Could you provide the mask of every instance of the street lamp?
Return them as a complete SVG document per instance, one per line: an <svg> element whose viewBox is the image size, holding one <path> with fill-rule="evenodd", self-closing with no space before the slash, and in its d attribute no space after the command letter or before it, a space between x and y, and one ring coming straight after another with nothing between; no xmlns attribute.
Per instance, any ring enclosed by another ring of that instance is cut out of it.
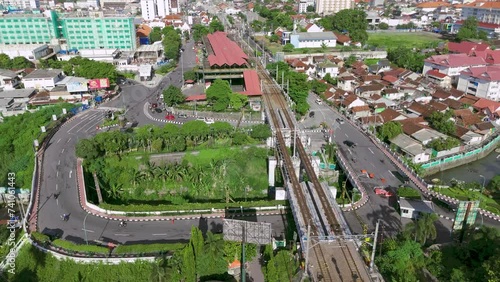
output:
<svg viewBox="0 0 500 282"><path fill-rule="evenodd" d="M87 213L83 221L83 226L85 241L88 246L87 231L86 226L86 222L87 216L91 213Z"/></svg>
<svg viewBox="0 0 500 282"><path fill-rule="evenodd" d="M481 190L481 193L482 195L485 187L485 177L483 175L479 175L483 180L483 182Z"/></svg>

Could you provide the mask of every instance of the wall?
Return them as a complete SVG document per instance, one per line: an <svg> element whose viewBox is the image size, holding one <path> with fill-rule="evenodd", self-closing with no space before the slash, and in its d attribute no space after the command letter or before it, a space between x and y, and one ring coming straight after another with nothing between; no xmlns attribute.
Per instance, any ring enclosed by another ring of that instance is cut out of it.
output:
<svg viewBox="0 0 500 282"><path fill-rule="evenodd" d="M485 157L495 149L500 142L500 136L498 136L483 147L470 151L459 154L442 159L432 161L428 163L422 165L422 168L425 170L424 175L431 175L441 171L449 169L463 165L480 159Z"/></svg>
<svg viewBox="0 0 500 282"><path fill-rule="evenodd" d="M387 57L387 52L385 51L342 51L344 52L338 51L334 51L336 52L328 52L326 53L327 55L331 55L342 58L346 58L350 56L351 55L358 56L364 58L377 58L381 59ZM308 54L294 54L284 55L285 59L289 59L304 58L311 56L324 56L326 54L325 53L312 53Z"/></svg>

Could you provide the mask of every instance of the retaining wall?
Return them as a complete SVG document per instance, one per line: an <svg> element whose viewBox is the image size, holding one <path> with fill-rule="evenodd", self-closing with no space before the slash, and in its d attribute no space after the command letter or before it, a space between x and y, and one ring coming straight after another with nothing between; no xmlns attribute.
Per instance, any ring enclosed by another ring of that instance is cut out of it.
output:
<svg viewBox="0 0 500 282"><path fill-rule="evenodd" d="M341 58L346 58L352 55L363 58L372 58L385 59L387 56L387 51L336 51L334 52L319 53L299 54L292 54L284 55L285 59L289 59L304 58L314 56L324 56L325 54L330 55L332 55Z"/></svg>

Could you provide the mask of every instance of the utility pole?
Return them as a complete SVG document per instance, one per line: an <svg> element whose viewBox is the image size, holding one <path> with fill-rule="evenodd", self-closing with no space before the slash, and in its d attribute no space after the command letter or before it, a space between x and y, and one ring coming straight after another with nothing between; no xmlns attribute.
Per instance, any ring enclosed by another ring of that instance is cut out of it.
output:
<svg viewBox="0 0 500 282"><path fill-rule="evenodd" d="M296 141L297 135L296 137L297 130L298 129L294 128L294 139L293 148L294 148L293 155L294 160L296 157Z"/></svg>
<svg viewBox="0 0 500 282"><path fill-rule="evenodd" d="M245 257L245 253L246 231L246 224L244 223L242 227L243 232L242 249L241 268L241 282L246 282L246 275L245 262L246 264Z"/></svg>
<svg viewBox="0 0 500 282"><path fill-rule="evenodd" d="M372 272L373 274L374 260L376 249L377 242L378 232L380 220L378 220L376 224L375 234L374 238L372 254L371 253L370 268L370 272Z"/></svg>
<svg viewBox="0 0 500 282"><path fill-rule="evenodd" d="M278 74L279 68L278 70L278 65L276 65L276 82L278 82L278 76L279 72Z"/></svg>
<svg viewBox="0 0 500 282"><path fill-rule="evenodd" d="M282 80L281 87L283 91L284 89L284 72L282 72Z"/></svg>
<svg viewBox="0 0 500 282"><path fill-rule="evenodd" d="M307 275L308 271L309 257L310 239L310 235L311 227L309 224L307 227L307 233L306 237L307 241L306 240L305 260L304 275Z"/></svg>

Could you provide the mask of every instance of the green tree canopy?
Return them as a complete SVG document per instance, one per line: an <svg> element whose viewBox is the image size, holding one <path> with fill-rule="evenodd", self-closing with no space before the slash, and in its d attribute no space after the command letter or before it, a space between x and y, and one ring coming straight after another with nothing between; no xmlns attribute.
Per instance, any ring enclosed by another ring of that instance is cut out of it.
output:
<svg viewBox="0 0 500 282"><path fill-rule="evenodd" d="M213 107L213 111L222 111L228 108L230 104L230 98L233 93L228 81L222 80L217 78L210 86L206 91L207 100Z"/></svg>
<svg viewBox="0 0 500 282"><path fill-rule="evenodd" d="M399 281L414 282L418 281L417 274L425 265L425 259L424 254L419 244L413 241L409 240L401 242L394 242L393 239L388 239L384 245L391 243L395 244L397 248L389 249L383 256L376 258L376 263L381 273L383 274L386 281Z"/></svg>
<svg viewBox="0 0 500 282"><path fill-rule="evenodd" d="M171 26L167 26L162 29L163 37L162 43L164 47L164 53L166 57L170 59L174 59L178 58L180 49L181 47L181 37L178 31L176 30Z"/></svg>
<svg viewBox="0 0 500 282"><path fill-rule="evenodd" d="M189 70L185 72L184 73L184 80L188 80L197 81L197 74L194 69L190 70Z"/></svg>
<svg viewBox="0 0 500 282"><path fill-rule="evenodd" d="M406 68L411 70L415 72L421 72L423 67L425 57L427 56L418 52L414 52L412 48L408 48L400 46L400 47L389 49L387 58L393 63L400 67Z"/></svg>
<svg viewBox="0 0 500 282"><path fill-rule="evenodd" d="M196 41L201 41L201 39L209 33L209 31L208 27L205 26L200 24L194 24L191 29L193 38Z"/></svg>
<svg viewBox="0 0 500 282"><path fill-rule="evenodd" d="M482 31L478 31L478 22L476 17L472 16L464 20L456 36L457 41L462 41L472 39L478 39L487 40L487 36L486 32Z"/></svg>
<svg viewBox="0 0 500 282"><path fill-rule="evenodd" d="M177 86L170 85L167 89L163 90L163 99L166 105L170 107L176 104L179 104L185 101L185 97L180 88L176 87Z"/></svg>
<svg viewBox="0 0 500 282"><path fill-rule="evenodd" d="M386 142L396 137L403 132L402 126L400 123L391 121L392 122L389 122L385 123L378 128L378 138Z"/></svg>
<svg viewBox="0 0 500 282"><path fill-rule="evenodd" d="M364 43L368 40L368 35L366 30L368 29L368 23L366 19L366 14L363 10L359 9L346 9L340 11L334 15L324 17L320 20L320 24L327 30L333 30L341 32L348 32L350 37L352 41Z"/></svg>
<svg viewBox="0 0 500 282"><path fill-rule="evenodd" d="M151 44L155 42L160 41L162 40L162 36L163 34L161 28L155 26L149 35L150 42Z"/></svg>
<svg viewBox="0 0 500 282"><path fill-rule="evenodd" d="M444 134L448 135L452 135L454 134L456 129L454 121L451 119L453 115L453 110L449 110L445 112L444 113L436 111L432 112L431 114L427 119L432 127L438 131Z"/></svg>
<svg viewBox="0 0 500 282"><path fill-rule="evenodd" d="M264 140L272 136L272 134L271 130L269 126L265 124L260 124L252 126L252 130L250 134L251 137L258 140Z"/></svg>
<svg viewBox="0 0 500 282"><path fill-rule="evenodd" d="M286 43L283 47L283 51L286 52L291 52L295 49L294 45L290 43Z"/></svg>
<svg viewBox="0 0 500 282"><path fill-rule="evenodd" d="M379 29L383 30L387 30L389 27L390 26L386 23L383 22L379 24L378 27Z"/></svg>
<svg viewBox="0 0 500 282"><path fill-rule="evenodd" d="M217 31L224 31L224 26L217 18L213 18L209 25L209 32L212 33L213 33Z"/></svg>

